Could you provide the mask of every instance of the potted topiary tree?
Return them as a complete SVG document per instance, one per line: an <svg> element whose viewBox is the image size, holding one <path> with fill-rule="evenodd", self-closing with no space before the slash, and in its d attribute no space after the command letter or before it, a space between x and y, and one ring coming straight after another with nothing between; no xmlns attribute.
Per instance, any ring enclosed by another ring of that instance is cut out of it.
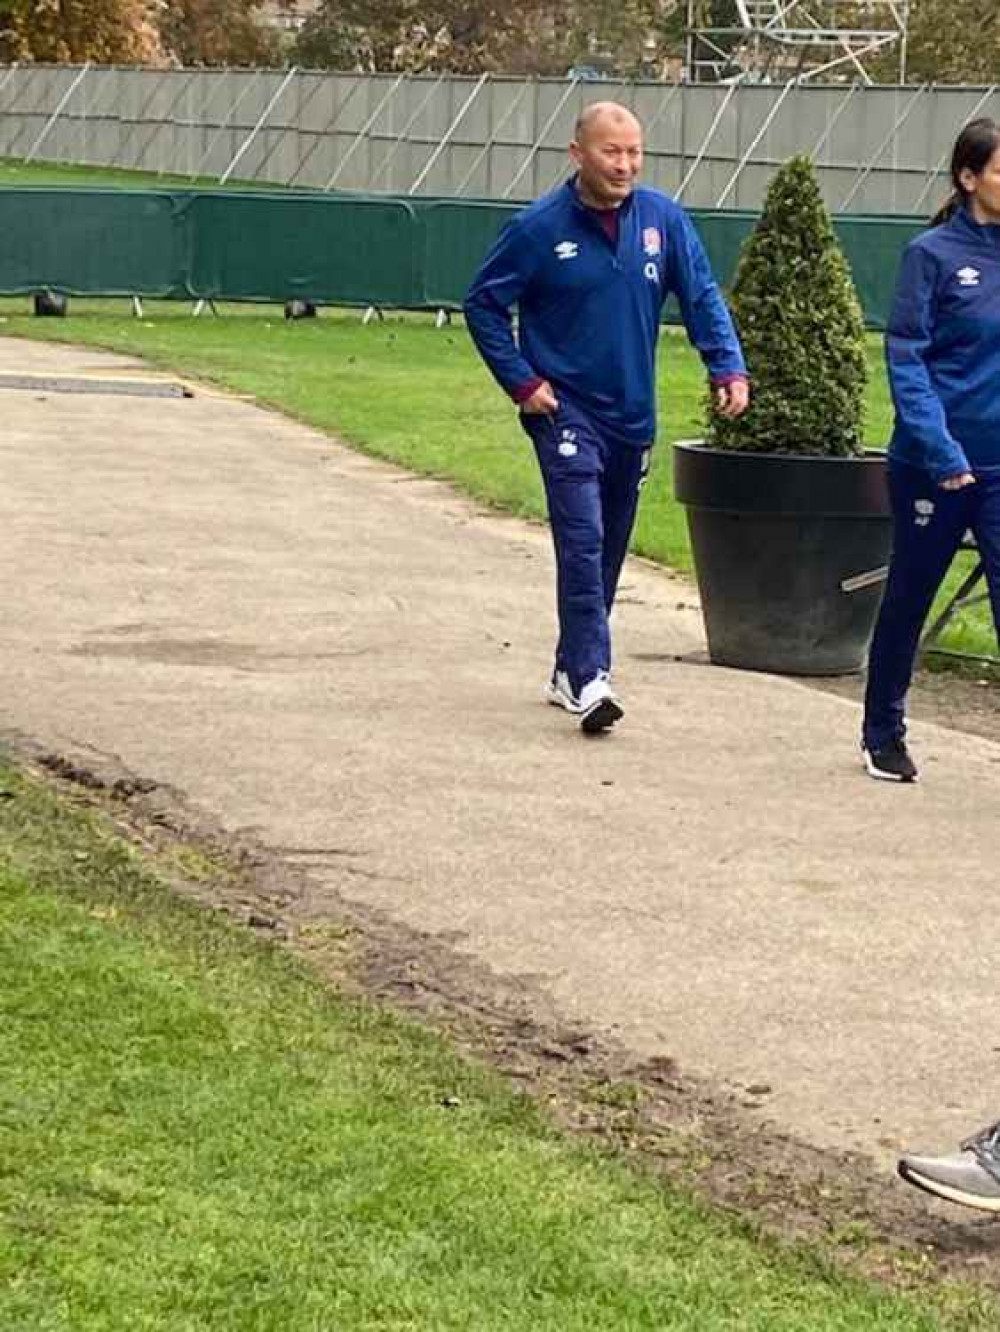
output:
<svg viewBox="0 0 1000 1332"><path fill-rule="evenodd" d="M865 331L860 304L809 159L799 156L786 163L771 183L761 218L741 254L731 300L752 380L751 409L734 421L711 415L707 441L674 446L675 494L686 510L711 659L716 664L802 675L844 674L861 669L877 611L892 534L885 461L881 453L865 450L862 440L863 395L866 381Z"/></svg>

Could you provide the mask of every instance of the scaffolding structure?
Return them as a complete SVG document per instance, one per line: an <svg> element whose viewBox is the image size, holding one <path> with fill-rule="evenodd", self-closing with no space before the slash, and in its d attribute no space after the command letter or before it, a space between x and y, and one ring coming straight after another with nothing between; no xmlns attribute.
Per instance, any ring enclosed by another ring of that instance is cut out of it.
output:
<svg viewBox="0 0 1000 1332"><path fill-rule="evenodd" d="M905 84L907 32L910 0L755 0L688 0L687 78L691 82L742 82L779 83L810 80L875 82L872 69L877 60L884 78L886 55L892 56L898 81Z"/></svg>

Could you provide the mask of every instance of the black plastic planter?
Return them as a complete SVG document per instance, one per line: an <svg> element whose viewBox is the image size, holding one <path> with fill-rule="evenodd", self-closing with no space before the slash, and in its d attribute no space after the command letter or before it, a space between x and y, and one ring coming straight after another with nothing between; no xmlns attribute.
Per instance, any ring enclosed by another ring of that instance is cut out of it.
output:
<svg viewBox="0 0 1000 1332"><path fill-rule="evenodd" d="M837 675L857 672L863 665L879 605L892 539L885 456L874 453L850 459L727 452L687 442L674 445L674 493L686 511L711 660L720 665L794 675Z"/></svg>

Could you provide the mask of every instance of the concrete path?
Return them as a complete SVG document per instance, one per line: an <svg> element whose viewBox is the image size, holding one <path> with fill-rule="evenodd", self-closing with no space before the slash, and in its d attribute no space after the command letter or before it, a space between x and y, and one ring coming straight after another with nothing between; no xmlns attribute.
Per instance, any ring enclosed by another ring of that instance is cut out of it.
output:
<svg viewBox="0 0 1000 1332"><path fill-rule="evenodd" d="M857 707L790 681L703 665L700 619L688 586L636 561L627 568L617 630L619 686L630 711L613 737L589 742L540 696L553 634L550 549L546 532L482 513L444 488L350 453L310 430L219 394L180 398L52 392L0 387L0 562L4 591L0 724L62 751L115 753L133 771L181 789L200 811L309 863L316 879L448 940L502 974L531 975L569 1021L612 1033L643 1055L663 1054L724 1085L770 1084L769 1115L816 1145L866 1150L888 1165L896 1144L940 1147L1000 1112L1000 1039L995 1034L1000 951L1000 745L926 725L914 731L926 778L916 789L880 786L863 778L856 753ZM116 357L0 340L0 370L8 375L129 376L142 368Z"/></svg>

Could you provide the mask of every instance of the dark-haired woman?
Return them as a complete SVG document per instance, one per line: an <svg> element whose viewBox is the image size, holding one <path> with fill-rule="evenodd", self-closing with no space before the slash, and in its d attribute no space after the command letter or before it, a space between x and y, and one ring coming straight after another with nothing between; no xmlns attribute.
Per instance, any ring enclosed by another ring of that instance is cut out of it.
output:
<svg viewBox="0 0 1000 1332"><path fill-rule="evenodd" d="M866 768L873 778L912 783L919 774L905 744L905 705L921 631L935 596L967 529L973 533L984 564L995 624L1000 632L1000 126L991 120L970 121L956 141L951 166L953 194L927 231L910 243L904 256L885 340L895 419L889 455L889 481L894 520L893 551L886 589L870 653L862 741Z"/></svg>

